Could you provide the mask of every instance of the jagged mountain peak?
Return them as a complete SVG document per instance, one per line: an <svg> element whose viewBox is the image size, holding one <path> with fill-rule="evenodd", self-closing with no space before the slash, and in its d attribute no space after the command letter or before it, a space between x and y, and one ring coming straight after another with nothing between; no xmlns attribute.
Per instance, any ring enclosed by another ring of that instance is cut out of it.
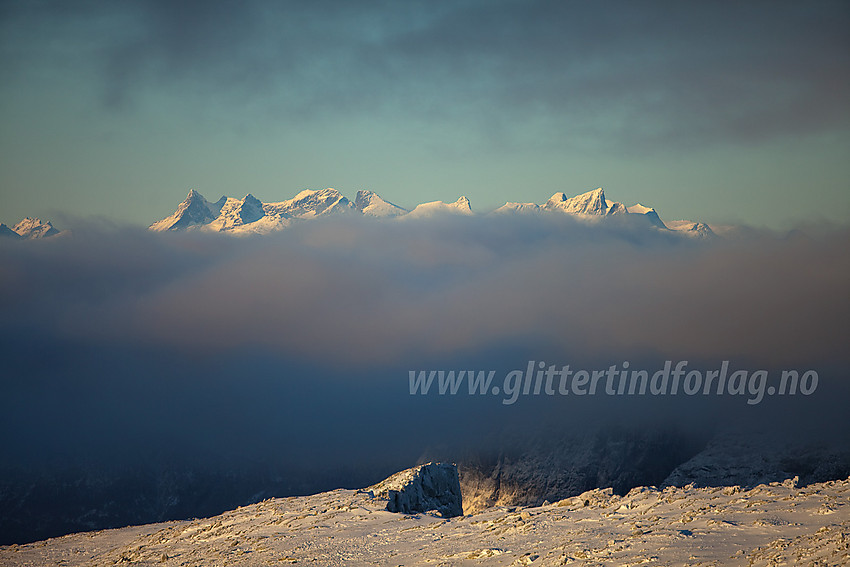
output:
<svg viewBox="0 0 850 567"><path fill-rule="evenodd" d="M467 197L462 195L455 201L452 205L461 210L465 210L470 212L472 211L471 207L471 203Z"/></svg>
<svg viewBox="0 0 850 567"><path fill-rule="evenodd" d="M359 190L356 195L354 203L354 208L365 215L381 217L389 217L402 215L407 213L407 210L384 199L374 192L366 190Z"/></svg>
<svg viewBox="0 0 850 567"><path fill-rule="evenodd" d="M215 203L209 202L201 193L194 189L190 189L186 199L178 205L177 210L171 215L152 224L149 229L154 231L177 230L185 230L192 227L205 225L211 222L216 218L227 201L227 197L223 196Z"/></svg>
<svg viewBox="0 0 850 567"><path fill-rule="evenodd" d="M221 206L227 201L227 197L223 195L216 201L212 202L207 199L198 191L191 188L185 200L180 204L188 207L197 204L196 206L209 206L214 211L220 210Z"/></svg>
<svg viewBox="0 0 850 567"><path fill-rule="evenodd" d="M645 206L637 202L636 204L627 208L628 212L635 214L646 214L650 212L656 212L654 208Z"/></svg>
<svg viewBox="0 0 850 567"><path fill-rule="evenodd" d="M543 206L543 210L558 210L572 214L595 215L603 215L624 212L625 208L622 204L618 203L609 204L606 199L603 188L597 188L597 189L569 198L562 192L555 193Z"/></svg>
<svg viewBox="0 0 850 567"><path fill-rule="evenodd" d="M49 221L44 221L35 217L26 217L11 229L20 236L29 239L49 237L60 233Z"/></svg>

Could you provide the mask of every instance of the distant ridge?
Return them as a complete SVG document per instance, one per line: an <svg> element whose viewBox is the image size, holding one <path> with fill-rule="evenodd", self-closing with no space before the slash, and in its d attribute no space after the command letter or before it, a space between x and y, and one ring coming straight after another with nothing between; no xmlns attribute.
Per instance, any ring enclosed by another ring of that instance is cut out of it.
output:
<svg viewBox="0 0 850 567"><path fill-rule="evenodd" d="M150 225L149 229L155 231L177 231L195 229L239 235L264 234L281 230L296 222L339 214L353 214L361 216L383 218L428 218L447 215L473 216L475 213L468 198L463 195L453 202L434 201L420 204L410 210L391 203L372 191L359 190L353 202L333 188L319 190L303 190L291 199L278 202L263 203L249 193L241 199L223 196L217 201L211 202L193 188L171 215ZM663 222L654 208L638 204L628 207L621 203L607 200L603 187L570 197L565 192L557 192L543 204L509 202L494 211L495 214L566 214L577 218L591 221L600 217L629 216L646 222L649 227L699 239L716 238L715 234L706 224L690 221Z"/></svg>

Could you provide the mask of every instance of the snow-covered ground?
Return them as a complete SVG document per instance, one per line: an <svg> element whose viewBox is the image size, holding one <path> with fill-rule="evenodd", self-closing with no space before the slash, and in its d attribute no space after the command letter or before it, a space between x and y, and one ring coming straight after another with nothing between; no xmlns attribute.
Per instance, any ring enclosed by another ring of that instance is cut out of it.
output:
<svg viewBox="0 0 850 567"><path fill-rule="evenodd" d="M188 565L197 566L306 564L321 565L752 565L850 565L850 479L797 487L794 480L757 486L749 490L734 487L635 488L623 497L599 489L540 507L494 507L472 515L444 518L435 513L398 514L386 510L387 500L373 495L376 491L337 490L311 496L271 499L210 518L70 535L42 542L0 547L0 564L9 566L42 565Z"/></svg>

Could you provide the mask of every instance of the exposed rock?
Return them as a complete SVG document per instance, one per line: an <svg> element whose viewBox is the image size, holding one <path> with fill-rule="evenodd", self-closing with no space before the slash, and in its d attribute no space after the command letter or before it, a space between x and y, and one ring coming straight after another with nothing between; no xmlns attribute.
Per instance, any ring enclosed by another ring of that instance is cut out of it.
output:
<svg viewBox="0 0 850 567"><path fill-rule="evenodd" d="M748 488L772 482L778 482L797 476L802 485L844 478L850 475L850 441L820 445L773 437L757 433L743 432L718 435L699 453L675 468L665 480L662 486L683 486L690 484L700 487L738 485Z"/></svg>
<svg viewBox="0 0 850 567"><path fill-rule="evenodd" d="M427 463L400 472L369 488L377 498L387 498L387 511L409 514L414 513L435 511L445 518L463 515L462 499L458 471L456 465L448 463Z"/></svg>
<svg viewBox="0 0 850 567"><path fill-rule="evenodd" d="M59 234L58 230L54 228L50 222L45 222L38 218L26 217L15 226L12 230L23 238L28 239L33 239L53 236Z"/></svg>
<svg viewBox="0 0 850 567"><path fill-rule="evenodd" d="M503 450L493 455L458 455L465 514L477 513L492 506L538 506L547 500L551 502L574 496L595 488L612 487L615 493L624 494L636 486L661 484L676 466L700 451L705 442L701 437L692 437L680 432L649 428L634 430L608 428L592 432L586 431L579 434L564 433L557 435L542 433L536 436L513 440L503 439Z"/></svg>

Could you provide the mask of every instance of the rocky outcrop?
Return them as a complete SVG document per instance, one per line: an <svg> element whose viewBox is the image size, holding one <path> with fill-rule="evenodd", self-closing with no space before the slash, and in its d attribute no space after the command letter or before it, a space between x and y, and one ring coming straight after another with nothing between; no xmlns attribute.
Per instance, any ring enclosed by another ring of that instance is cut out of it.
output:
<svg viewBox="0 0 850 567"><path fill-rule="evenodd" d="M815 483L845 478L850 474L850 441L835 441L829 444L797 441L758 433L739 432L721 434L712 439L702 451L675 468L661 486L684 486L690 484L700 487L729 486L738 485L748 488L796 477L803 486Z"/></svg>
<svg viewBox="0 0 850 567"><path fill-rule="evenodd" d="M590 489L611 487L618 494L624 494L636 486L660 485L676 466L689 459L704 447L705 441L700 437L693 437L682 432L649 427L634 430L613 427L576 434L565 432L558 434L543 432L536 436L502 440L500 453L490 455L458 455L465 514L474 514L493 506L535 506L580 494Z"/></svg>
<svg viewBox="0 0 850 567"><path fill-rule="evenodd" d="M456 465L447 463L427 463L400 472L369 488L376 498L387 498L387 511L409 514L421 512L435 512L444 517L451 517L463 515L463 509L458 470Z"/></svg>

